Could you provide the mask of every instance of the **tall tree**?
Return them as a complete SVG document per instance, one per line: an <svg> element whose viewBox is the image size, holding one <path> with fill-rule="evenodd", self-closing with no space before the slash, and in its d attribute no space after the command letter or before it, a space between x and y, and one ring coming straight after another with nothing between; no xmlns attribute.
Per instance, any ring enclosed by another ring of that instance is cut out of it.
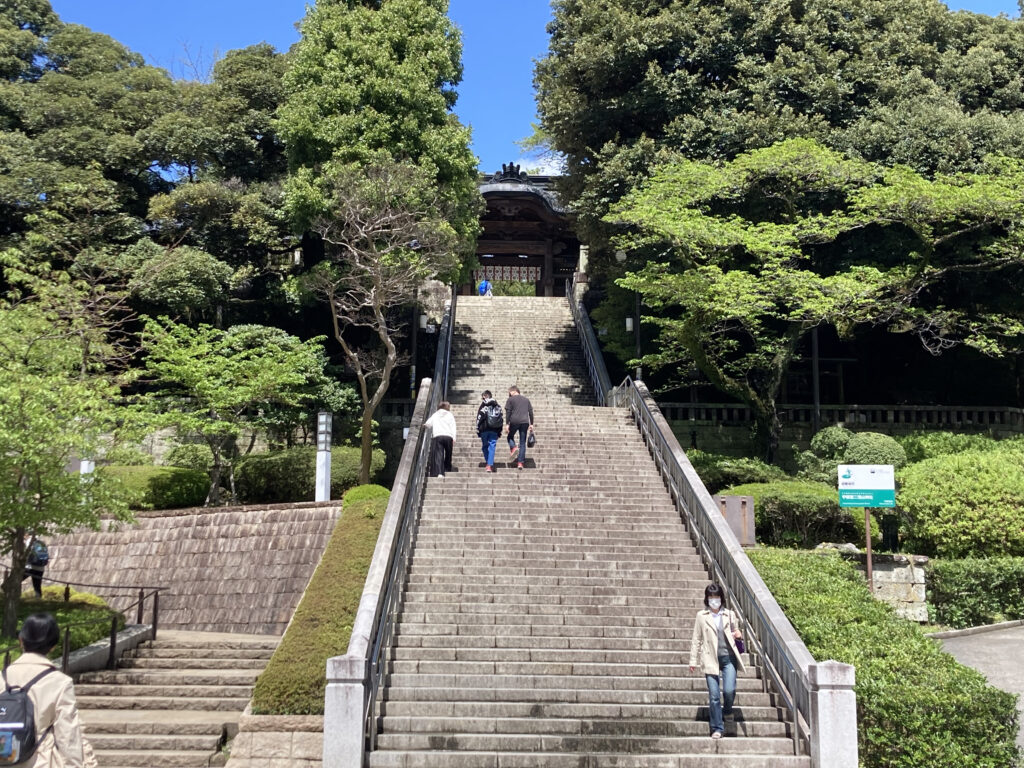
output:
<svg viewBox="0 0 1024 768"><path fill-rule="evenodd" d="M1024 156L1024 25L1020 21L949 10L940 0L817 0L720 3L707 0L555 0L549 54L536 67L538 107L544 133L567 160L566 195L576 203L585 237L594 244L602 245L609 231L599 222L607 207L642 180L662 149L694 159L724 159L792 137L812 137L824 145L872 161L905 164L922 173L978 170L987 153Z"/></svg>
<svg viewBox="0 0 1024 768"><path fill-rule="evenodd" d="M754 413L762 445L770 458L780 430L776 402L782 379L805 333L827 323L847 337L860 325L878 325L917 336L933 352L964 343L987 354L1002 355L1024 336L1021 314L1008 314L982 304L951 303L958 287L1019 275L1024 264L1024 165L1019 161L992 162L989 173L926 177L906 167L888 168L846 158L811 141L795 139L744 154L722 165L682 160L656 168L650 181L614 206L607 221L634 229L616 240L647 264L618 282L640 293L658 316L646 319L659 329L658 353L644 359L650 365L695 364L717 388L748 405Z"/></svg>
<svg viewBox="0 0 1024 768"><path fill-rule="evenodd" d="M370 468L370 422L389 387L391 374L398 362L399 307L413 303L417 286L429 277L452 278L473 259L482 201L476 185L476 161L469 149L469 133L451 113L462 72L460 35L447 16L448 0L327 0L311 8L302 26L303 38L294 49L286 79L288 98L280 110L279 129L284 139L291 171L286 192L288 210L297 229L320 237L326 259L314 269L307 284L330 306L335 335L359 384L363 405L363 446L361 475L366 483Z"/></svg>

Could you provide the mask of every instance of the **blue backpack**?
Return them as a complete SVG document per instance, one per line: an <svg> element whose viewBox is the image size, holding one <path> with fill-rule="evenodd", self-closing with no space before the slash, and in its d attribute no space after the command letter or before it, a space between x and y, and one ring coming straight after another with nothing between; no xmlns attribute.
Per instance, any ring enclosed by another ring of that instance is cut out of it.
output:
<svg viewBox="0 0 1024 768"><path fill-rule="evenodd" d="M42 541L38 539L34 539L31 544L28 556L28 564L34 566L40 566L44 567L48 565L50 558L47 545Z"/></svg>
<svg viewBox="0 0 1024 768"><path fill-rule="evenodd" d="M491 289L491 285L489 281L485 278L480 282L478 290L480 296L485 296Z"/></svg>

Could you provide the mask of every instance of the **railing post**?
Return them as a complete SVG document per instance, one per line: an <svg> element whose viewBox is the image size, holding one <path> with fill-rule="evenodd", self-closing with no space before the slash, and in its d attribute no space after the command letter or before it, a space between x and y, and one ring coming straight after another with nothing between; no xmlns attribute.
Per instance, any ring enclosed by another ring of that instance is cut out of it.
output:
<svg viewBox="0 0 1024 768"><path fill-rule="evenodd" d="M810 665L808 671L810 693L811 737L810 749L813 768L858 768L857 720L856 699L853 688L855 679L854 666L833 661L826 661Z"/></svg>
<svg viewBox="0 0 1024 768"><path fill-rule="evenodd" d="M348 655L328 658L326 671L327 681L325 696L324 723L331 726L324 728L322 762L323 768L363 768L365 756L364 710L368 685L368 664L366 659Z"/></svg>
<svg viewBox="0 0 1024 768"><path fill-rule="evenodd" d="M71 592L70 584L65 584L64 593L64 602L66 603L70 602L70 590Z"/></svg>
<svg viewBox="0 0 1024 768"><path fill-rule="evenodd" d="M153 600L153 613L152 630L151 641L155 641L157 637L159 618L159 589L154 591Z"/></svg>
<svg viewBox="0 0 1024 768"><path fill-rule="evenodd" d="M144 608L145 592L144 588L140 588L136 618L136 624L143 624L143 612Z"/></svg>
<svg viewBox="0 0 1024 768"><path fill-rule="evenodd" d="M70 644L70 629L65 627L62 646L62 672L67 674L69 670Z"/></svg>
<svg viewBox="0 0 1024 768"><path fill-rule="evenodd" d="M110 643L110 647L107 665L107 669L111 670L116 669L116 665L117 659L116 655L117 635L118 624L117 617L113 617L111 620Z"/></svg>

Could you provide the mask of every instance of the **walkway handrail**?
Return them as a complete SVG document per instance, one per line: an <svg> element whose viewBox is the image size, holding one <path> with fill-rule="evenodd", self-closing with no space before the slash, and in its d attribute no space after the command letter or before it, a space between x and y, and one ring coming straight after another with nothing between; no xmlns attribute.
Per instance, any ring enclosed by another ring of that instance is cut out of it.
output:
<svg viewBox="0 0 1024 768"><path fill-rule="evenodd" d="M611 382L597 338L581 300L576 296L579 289L578 279L581 273L575 272L569 288L568 295L570 307L580 339L587 368L594 390L598 405L607 405L606 399L608 394L612 389Z"/></svg>
<svg viewBox="0 0 1024 768"><path fill-rule="evenodd" d="M805 742L814 766L857 766L856 708L853 691L854 667L834 662L817 663L761 578L686 456L645 384L627 378L620 387L606 389L599 401L607 405L628 408L712 578L726 590L728 603L739 614L753 653L758 655L791 717L795 755L802 753L801 742ZM586 312L574 296L570 299L582 339L595 338ZM592 383L597 390L605 385L594 373L596 366L590 367Z"/></svg>
<svg viewBox="0 0 1024 768"><path fill-rule="evenodd" d="M385 674L397 619L402 607L407 570L413 546L426 479L430 442L424 422L436 409L446 392L455 318L455 289L440 329L438 350L433 379L424 378L419 388L409 430L353 626L347 653L328 659L326 668L327 684L325 695L323 761L324 768L363 768L371 751L375 749L378 726L377 707L378 691Z"/></svg>
<svg viewBox="0 0 1024 768"><path fill-rule="evenodd" d="M70 602L72 586L111 591L110 597L137 596L135 601L119 609L111 609L125 616L132 608L136 608L136 624L143 625L145 604L148 597L152 597L151 624L151 640L156 640L159 623L159 593L167 587L124 585L92 584L53 579L45 576L41 581L64 585L63 602ZM110 648L107 668L116 668L116 656L117 618L100 617L64 625L60 628L63 634L62 647L62 671L68 672L70 649L70 631L72 627L111 622L110 641ZM5 669L10 662L10 652L19 648L16 644L0 649L3 659L2 665ZM5 574L11 570L6 566L0 566Z"/></svg>

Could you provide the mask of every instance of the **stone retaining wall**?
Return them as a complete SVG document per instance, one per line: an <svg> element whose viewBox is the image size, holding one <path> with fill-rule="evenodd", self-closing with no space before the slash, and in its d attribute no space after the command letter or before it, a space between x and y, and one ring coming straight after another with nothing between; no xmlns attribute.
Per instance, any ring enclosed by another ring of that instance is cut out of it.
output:
<svg viewBox="0 0 1024 768"><path fill-rule="evenodd" d="M926 594L925 566L930 558L924 556L892 554L874 554L872 558L872 570L875 589L875 597L888 603L894 607L898 615L910 620L923 623L928 621ZM843 552L842 557L851 562L866 575L866 554Z"/></svg>
<svg viewBox="0 0 1024 768"><path fill-rule="evenodd" d="M51 563L46 572L47 578L91 585L123 585L125 590L114 595L104 589L88 589L107 597L114 606L122 609L136 600L139 586L166 586L160 597L160 628L264 634L282 634L325 548L340 513L340 502L333 502L138 513L135 524L104 523L102 531L84 531L50 540ZM143 621L151 621L149 604Z"/></svg>
<svg viewBox="0 0 1024 768"><path fill-rule="evenodd" d="M239 732L231 742L230 757L225 768L320 768L322 761L323 737L323 716L253 716L248 706L239 723Z"/></svg>

